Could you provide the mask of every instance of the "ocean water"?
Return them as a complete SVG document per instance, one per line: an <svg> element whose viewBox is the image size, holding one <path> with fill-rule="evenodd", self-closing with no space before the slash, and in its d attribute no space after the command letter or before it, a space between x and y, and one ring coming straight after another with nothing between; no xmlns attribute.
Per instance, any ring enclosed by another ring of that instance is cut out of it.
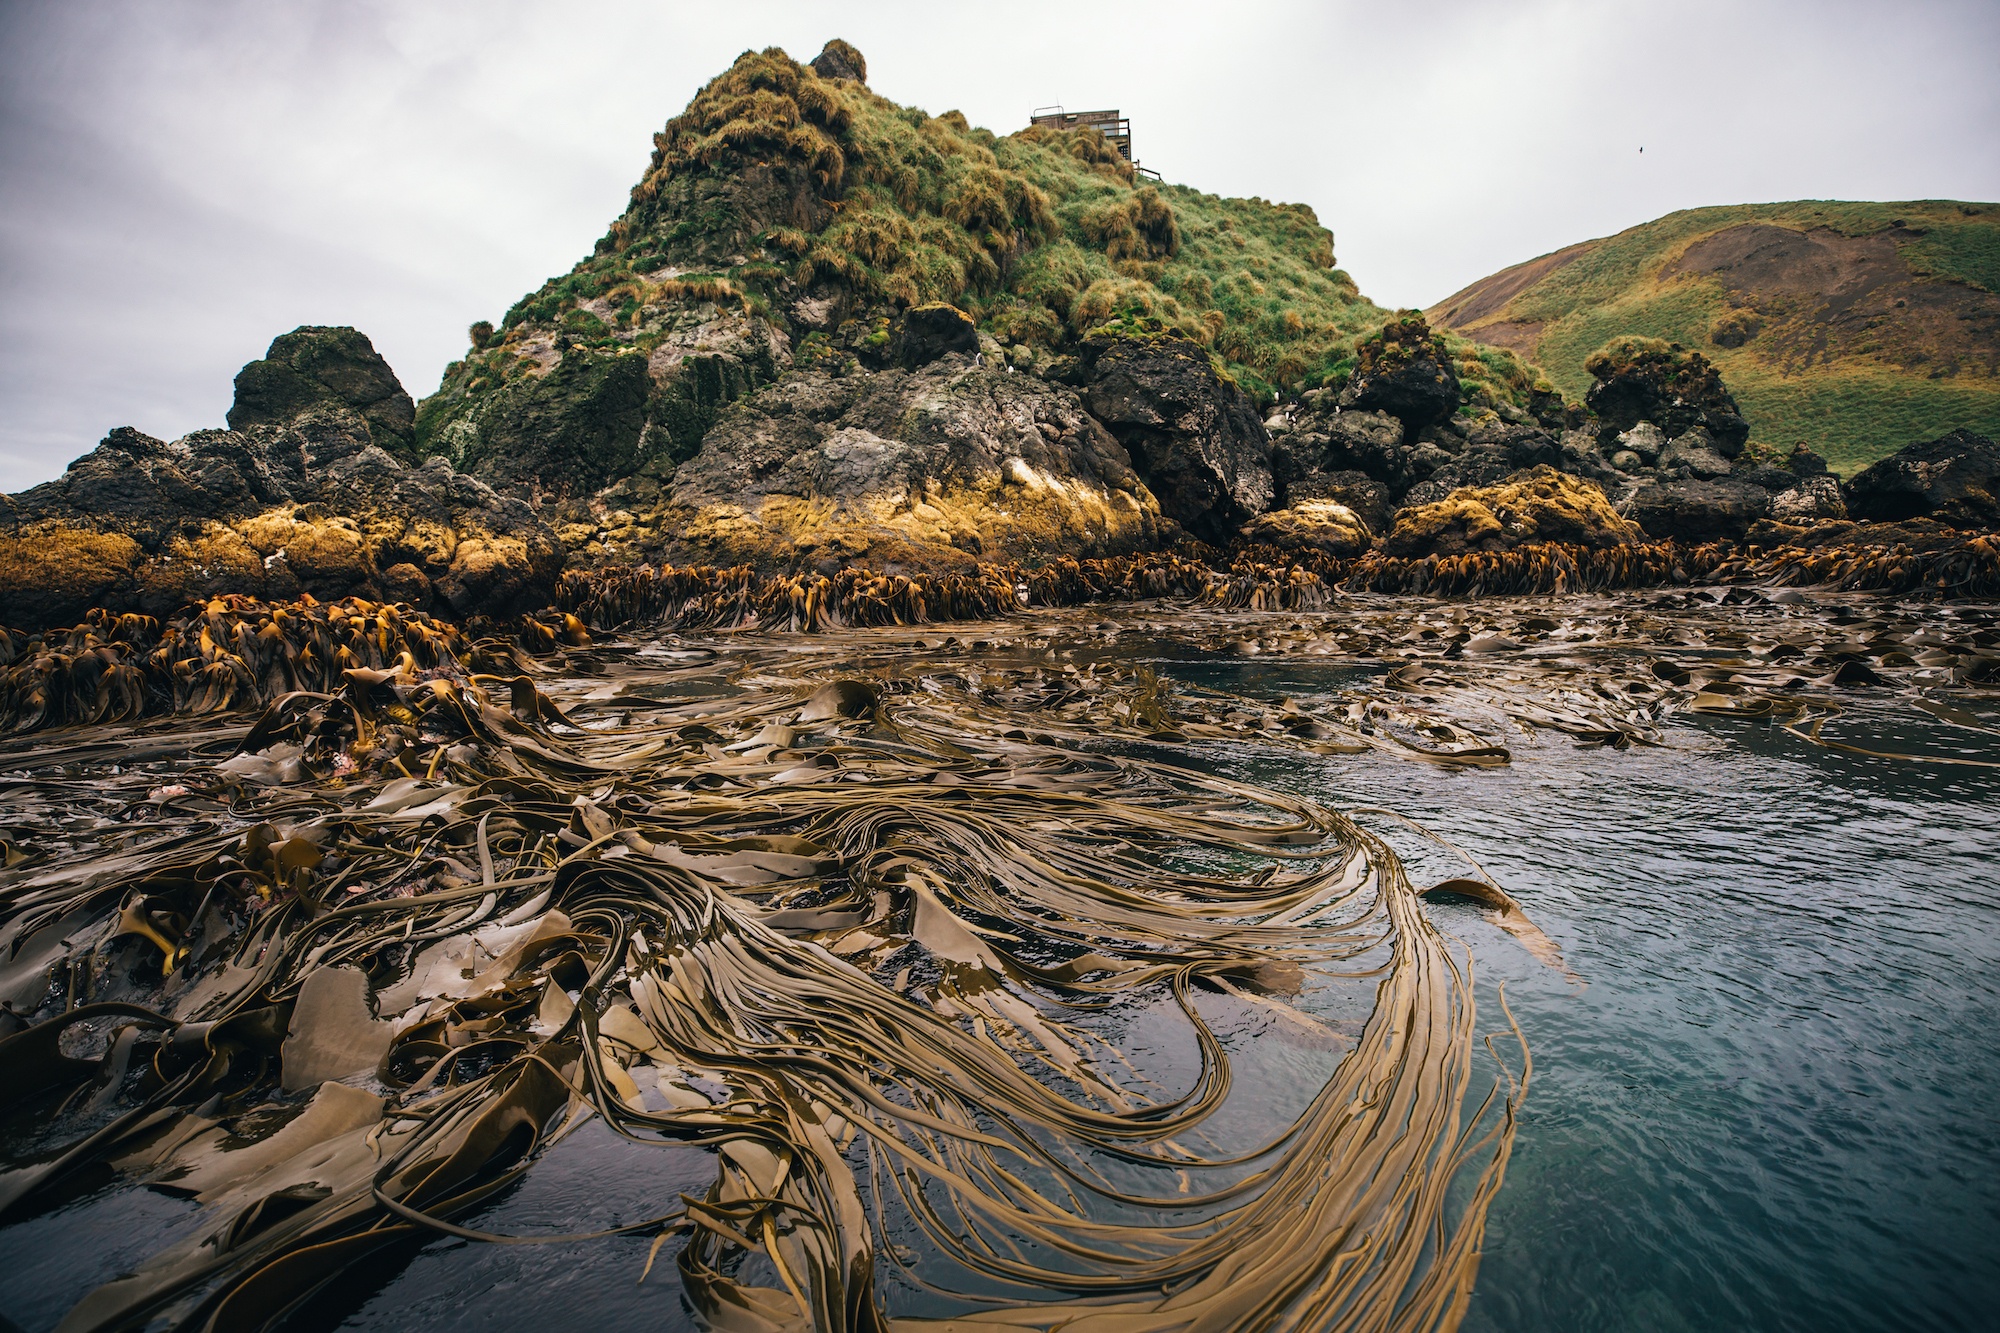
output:
<svg viewBox="0 0 2000 1333"><path fill-rule="evenodd" d="M1610 750L1546 732L1511 737L1511 764L1468 771L1383 754L1311 755L1264 744L1201 742L1181 754L1209 771L1345 808L1388 807L1475 856L1561 949L1567 974L1538 961L1470 904L1432 903L1425 910L1460 942L1474 969L1481 1027L1517 1074L1522 1061L1501 1012L1502 993L1532 1052L1533 1071L1505 1184L1493 1205L1466 1330L1984 1329L2000 1322L2000 769L1910 763L1825 750L1765 722L1679 716L1664 727L1662 745ZM445 1238L354 1271L286 1325L294 1329L603 1330L695 1327L674 1275L671 1241L642 1282L650 1240L626 1237L577 1244L499 1247ZM194 1204L100 1180L49 1212L0 1231L0 1317L24 1329L52 1329L73 1300L192 1225ZM655 1214L678 1193L701 1194L715 1173L707 1151L635 1147L595 1123L560 1144L517 1186L464 1224L517 1234L615 1226ZM1366 677L1370 668L1149 643L1142 635L1115 650L1189 685L1309 706ZM2000 754L1918 714L1888 689L1851 691L1842 728L1872 749ZM1316 1091L1333 1056L1240 1050L1239 1082L1269 1103L1268 1129ZM1419 885L1465 872L1463 862L1390 819L1361 813L1358 820L1396 845Z"/></svg>
<svg viewBox="0 0 2000 1333"><path fill-rule="evenodd" d="M1488 1020L1501 982L1534 1056L1534 1073L1505 1186L1495 1203L1467 1331L1988 1329L2000 1324L2000 779L2000 770L1923 765L1830 752L1758 721L1691 719L1670 725L1663 748L1580 748L1562 736L1518 743L1507 768L1455 772L1372 756L1341 757L1302 769L1295 756L1216 755L1218 769L1339 805L1383 805L1420 822L1478 858L1559 945L1578 985L1541 966L1470 906L1429 909L1470 948ZM1961 742L1883 697L1849 703L1848 726L1875 734L1869 747L1951 754ZM1249 695L1311 697L1320 681L1297 664L1178 663L1177 674ZM1421 883L1464 871L1449 855L1378 822Z"/></svg>

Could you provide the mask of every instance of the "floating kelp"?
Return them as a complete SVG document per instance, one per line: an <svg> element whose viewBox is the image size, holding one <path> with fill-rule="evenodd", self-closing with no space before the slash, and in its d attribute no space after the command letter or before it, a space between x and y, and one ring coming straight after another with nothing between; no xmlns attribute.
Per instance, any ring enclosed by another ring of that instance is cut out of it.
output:
<svg viewBox="0 0 2000 1333"><path fill-rule="evenodd" d="M1022 689L1054 729L1081 731L1067 703L1112 693L1088 730L1137 742L1184 725L1147 672L1054 691L1038 671L975 681L944 673L770 677L768 664L738 674L735 692L665 705L607 728L586 700L562 706L532 682L457 675L352 667L341 690L287 693L243 736L237 755L149 795L180 818L135 829L110 856L37 855L32 833L0 891L0 997L18 1030L0 1041L12 1148L0 1188L0 1219L43 1209L78 1172L110 1168L201 1205L186 1234L77 1304L63 1328L260 1327L367 1254L439 1233L487 1238L454 1222L529 1169L539 1151L596 1114L633 1140L714 1149L715 1186L624 1230L676 1237L684 1289L710 1320L733 1327L881 1327L885 1261L903 1283L959 1292L960 1322L1040 1327L1448 1327L1463 1310L1489 1199L1504 1169L1518 1087L1469 1109L1476 1032L1468 980L1385 843L1313 803L1021 732ZM1231 1065L1209 1015L1216 1005L1266 1007L1349 1053L1288 1127L1264 1144L1203 1149L1226 1125ZM1165 1002L1197 1059L1190 1083L1161 1089L1118 1050L1120 1005ZM1333 1029L1282 997L1342 986L1375 996L1354 1029ZM916 1267L882 1232L892 1213L928 1237L937 1257ZM152 775L130 772L107 783L136 797Z"/></svg>
<svg viewBox="0 0 2000 1333"><path fill-rule="evenodd" d="M713 1186L613 1230L654 1236L704 1318L735 1328L902 1324L913 1292L960 1324L1038 1327L1450 1327L1461 1314L1521 1088L1478 1094L1470 981L1383 841L1333 810L1200 772L1204 749L1495 766L1534 731L1610 746L1659 744L1680 711L1776 720L1806 739L1871 754L1883 748L1820 734L1849 691L1890 691L1971 736L2000 732L1976 700L2000 682L2000 624L1990 607L1739 588L1451 603L1330 591L1331 609L1229 617L1154 601L1110 619L1032 608L949 635L918 627L582 643L580 616L416 652L446 630L371 605L302 610L314 657L374 655L233 723L100 722L13 743L0 904L0 1222L32 1215L107 1172L194 1200L195 1212L150 1259L83 1298L65 1328L261 1327L366 1255L444 1234L494 1241L470 1217L590 1116L633 1141L713 1154ZM1270 1132L1245 1136L1220 1017L1249 1012L1330 1050L1323 1087ZM1305 702L1162 678L1160 658L1309 660L1353 672ZM285 608L217 605L186 625L90 628L101 644L234 643ZM1552 967L1560 953L1483 873L1436 887L1472 899ZM1179 1048L1175 1073L1144 1057Z"/></svg>

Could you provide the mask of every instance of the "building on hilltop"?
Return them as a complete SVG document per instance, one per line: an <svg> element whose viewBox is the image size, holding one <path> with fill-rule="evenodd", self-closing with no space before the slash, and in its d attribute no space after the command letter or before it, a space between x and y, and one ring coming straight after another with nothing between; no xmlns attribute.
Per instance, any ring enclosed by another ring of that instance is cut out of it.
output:
<svg viewBox="0 0 2000 1333"><path fill-rule="evenodd" d="M1069 113L1060 104L1036 109L1031 114L1031 127L1045 127L1055 129L1092 129L1098 131L1142 175L1158 180L1158 173L1140 166L1132 156L1130 122L1116 108Z"/></svg>

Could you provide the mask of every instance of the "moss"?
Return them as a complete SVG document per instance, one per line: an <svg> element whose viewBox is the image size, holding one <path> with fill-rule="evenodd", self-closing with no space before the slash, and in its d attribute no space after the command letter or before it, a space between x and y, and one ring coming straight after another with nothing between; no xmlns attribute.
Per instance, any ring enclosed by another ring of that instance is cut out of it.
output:
<svg viewBox="0 0 2000 1333"><path fill-rule="evenodd" d="M1388 555L1402 558L1504 550L1530 542L1555 542L1596 548L1642 540L1639 528L1617 514L1598 485L1539 465L1492 486L1460 488L1438 502L1401 509L1384 545Z"/></svg>

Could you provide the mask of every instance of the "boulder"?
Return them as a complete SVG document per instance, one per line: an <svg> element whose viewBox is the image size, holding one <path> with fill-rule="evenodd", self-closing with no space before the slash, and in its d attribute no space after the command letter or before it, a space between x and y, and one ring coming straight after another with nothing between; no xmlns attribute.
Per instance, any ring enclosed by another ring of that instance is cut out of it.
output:
<svg viewBox="0 0 2000 1333"><path fill-rule="evenodd" d="M1387 322L1379 332L1364 339L1356 346L1356 365L1339 400L1343 406L1386 413L1404 423L1406 436L1414 437L1428 425L1450 419L1460 404L1460 386L1448 349L1419 313L1410 310Z"/></svg>
<svg viewBox="0 0 2000 1333"><path fill-rule="evenodd" d="M1108 428L1158 501L1160 513L1206 541L1225 544L1246 521L1271 507L1275 493L1271 441L1253 401L1233 382L1219 375L1205 348L1178 334L1143 337L1093 337L1084 340L1076 356L1057 372L1055 377L1080 389L1087 410Z"/></svg>
<svg viewBox="0 0 2000 1333"><path fill-rule="evenodd" d="M1800 523L1819 520L1848 518L1848 513L1838 481L1829 474L1822 473L1799 478L1790 487L1771 491L1770 516L1776 520L1789 523Z"/></svg>
<svg viewBox="0 0 2000 1333"><path fill-rule="evenodd" d="M1702 354L1653 338L1627 337L1614 340L1587 358L1585 365L1596 380L1586 397L1587 406L1599 417L1606 446L1642 421L1655 423L1670 440L1698 427L1705 429L1718 452L1731 459L1741 452L1751 430L1714 366ZM1645 450L1630 442L1622 444L1645 457Z"/></svg>
<svg viewBox="0 0 2000 1333"><path fill-rule="evenodd" d="M1640 540L1644 534L1615 511L1603 490L1595 484L1542 465L1511 476L1496 486L1462 488L1435 502L1410 506L1399 512L1384 545L1388 555L1412 557L1510 549L1527 542L1557 542L1599 548Z"/></svg>
<svg viewBox="0 0 2000 1333"><path fill-rule="evenodd" d="M906 370L914 370L950 353L978 357L980 349L977 325L969 315L949 303L938 302L911 308L897 321L891 344L891 360Z"/></svg>
<svg viewBox="0 0 2000 1333"><path fill-rule="evenodd" d="M1287 503L1293 505L1312 500L1334 501L1351 510L1373 534L1387 531L1393 511L1390 493L1381 482L1360 471L1341 470L1332 472L1315 472L1309 477L1292 484L1286 492Z"/></svg>
<svg viewBox="0 0 2000 1333"><path fill-rule="evenodd" d="M367 424L370 440L390 454L412 462L415 457L415 406L393 372L365 335L351 327L302 326L273 340L264 359L247 363L236 376L234 401L225 419L230 429L240 431L255 425L287 426L309 409L320 406L346 407L358 413Z"/></svg>
<svg viewBox="0 0 2000 1333"><path fill-rule="evenodd" d="M1732 470L1732 463L1716 449L1713 441L1705 429L1698 427L1671 440L1660 451L1656 465L1663 471L1684 469L1695 478L1706 480L1729 475Z"/></svg>
<svg viewBox="0 0 2000 1333"><path fill-rule="evenodd" d="M1673 538L1684 541L1743 540L1751 526L1770 513L1771 495L1765 489L1733 477L1710 480L1681 480L1647 483L1635 491L1630 512L1646 533L1657 539Z"/></svg>
<svg viewBox="0 0 2000 1333"><path fill-rule="evenodd" d="M915 371L839 374L797 370L730 408L695 456L649 499L639 487L617 487L615 497L636 507L620 515L602 512L596 529L578 534L585 559L754 564L765 569L830 568L847 559L905 568L968 568L975 558L1016 559L1104 555L1153 548L1170 528L1125 450L1067 386L946 356ZM608 491L596 504L603 512L615 494Z"/></svg>
<svg viewBox="0 0 2000 1333"><path fill-rule="evenodd" d="M1655 465L1666 446L1667 440L1663 432L1650 421L1640 420L1627 429L1618 433L1613 441L1618 450L1634 453L1646 466Z"/></svg>
<svg viewBox="0 0 2000 1333"><path fill-rule="evenodd" d="M1242 530L1243 540L1257 544L1267 544L1293 550L1316 550L1339 556L1357 555L1371 546L1374 537L1367 524L1349 507L1334 500L1303 500L1287 508L1268 512L1250 521Z"/></svg>
<svg viewBox="0 0 2000 1333"><path fill-rule="evenodd" d="M843 79L865 84L867 66L862 53L846 41L836 38L827 42L818 56L809 65L819 77L827 79Z"/></svg>
<svg viewBox="0 0 2000 1333"><path fill-rule="evenodd" d="M166 616L191 600L229 593L274 597L396 597L418 606L438 604L459 613L509 614L549 603L564 555L552 531L522 501L506 499L438 459L412 469L373 442L369 422L347 407L325 404L306 410L286 426L256 425L242 431L201 431L168 444L123 427L54 481L12 497L13 533L0 539L0 624L37 627L73 623L94 606Z"/></svg>
<svg viewBox="0 0 2000 1333"><path fill-rule="evenodd" d="M1864 470L1849 481L1845 489L1848 512L1857 519L1894 522L1926 516L1964 529L2000 525L2000 448L1993 441L1961 428L1932 441L1911 444Z"/></svg>

